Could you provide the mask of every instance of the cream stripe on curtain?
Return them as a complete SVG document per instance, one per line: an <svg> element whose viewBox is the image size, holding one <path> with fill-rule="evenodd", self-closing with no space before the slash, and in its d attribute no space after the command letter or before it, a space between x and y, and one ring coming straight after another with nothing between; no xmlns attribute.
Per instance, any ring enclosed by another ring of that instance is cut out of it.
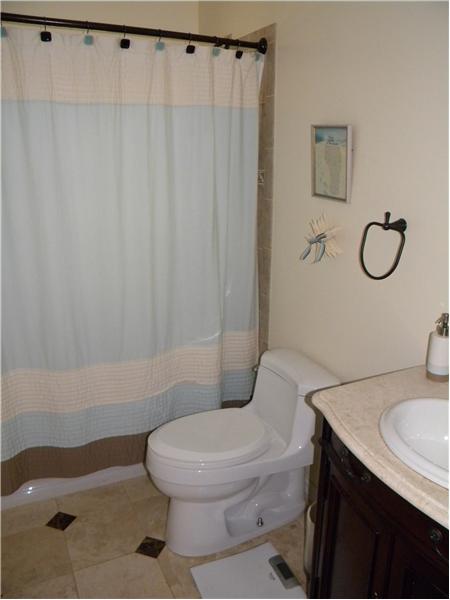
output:
<svg viewBox="0 0 450 600"><path fill-rule="evenodd" d="M81 34L54 32L52 43L42 43L36 30L10 26L3 41L2 103L3 183L3 381L2 440L3 495L13 491L25 481L39 477L79 475L117 464L132 464L143 459L145 434L167 420L198 411L218 408L224 399L247 399L251 393L252 367L257 358L256 283L256 195L258 96L263 56L248 52L238 61L233 51L213 52L212 47L197 47L194 54L186 54L184 45L170 45L159 51L151 39L134 39L129 50L122 50L113 35L96 36L93 45L85 45Z"/></svg>

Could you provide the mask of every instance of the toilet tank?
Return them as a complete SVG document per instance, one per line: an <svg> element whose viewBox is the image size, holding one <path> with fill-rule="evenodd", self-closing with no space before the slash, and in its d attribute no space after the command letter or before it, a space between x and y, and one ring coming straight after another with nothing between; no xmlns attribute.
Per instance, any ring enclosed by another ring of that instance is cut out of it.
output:
<svg viewBox="0 0 450 600"><path fill-rule="evenodd" d="M305 395L314 390L337 385L341 382L326 369L299 352L286 349L275 349L266 352L262 355L256 381L254 393L251 404L253 408L262 419L272 425L288 445L291 440L294 424L296 433L296 444L303 445L309 441L314 431L314 413L304 400Z"/></svg>

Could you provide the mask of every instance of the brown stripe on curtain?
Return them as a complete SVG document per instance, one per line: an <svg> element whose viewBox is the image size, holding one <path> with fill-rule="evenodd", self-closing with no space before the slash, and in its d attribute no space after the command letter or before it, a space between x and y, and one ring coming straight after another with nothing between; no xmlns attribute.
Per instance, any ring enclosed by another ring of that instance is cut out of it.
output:
<svg viewBox="0 0 450 600"><path fill-rule="evenodd" d="M78 477L100 470L116 466L125 466L139 463L144 461L145 457L146 442L149 432L140 434L107 438L99 440L83 446L72 448L48 447L39 447L27 449L12 458L1 463L1 494L5 496L13 493L25 482L37 479L54 477L61 478Z"/></svg>

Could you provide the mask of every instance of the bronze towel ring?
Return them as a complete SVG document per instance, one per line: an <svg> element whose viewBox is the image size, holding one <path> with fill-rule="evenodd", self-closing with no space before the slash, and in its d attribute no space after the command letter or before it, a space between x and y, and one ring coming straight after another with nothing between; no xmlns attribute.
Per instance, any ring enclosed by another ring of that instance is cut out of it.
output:
<svg viewBox="0 0 450 600"><path fill-rule="evenodd" d="M384 223L376 222L371 222L367 224L364 230L360 248L360 259L361 267L368 277L377 280L385 279L393 273L397 267L402 253L405 242L405 235L404 233L407 227L407 223L405 219L401 218L394 222L389 223L391 212L385 212L385 219ZM385 230L392 229L400 233L401 238L400 243L393 263L390 269L385 274L378 276L372 275L367 269L364 262L364 249L368 232L371 226L378 226Z"/></svg>

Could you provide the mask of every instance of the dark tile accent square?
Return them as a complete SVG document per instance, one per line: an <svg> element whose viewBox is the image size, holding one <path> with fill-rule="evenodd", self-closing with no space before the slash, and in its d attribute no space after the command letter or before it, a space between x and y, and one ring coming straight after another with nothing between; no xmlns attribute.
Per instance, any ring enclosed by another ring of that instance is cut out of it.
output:
<svg viewBox="0 0 450 600"><path fill-rule="evenodd" d="M145 537L135 552L148 556L155 558L157 558L165 546L165 542L151 537Z"/></svg>
<svg viewBox="0 0 450 600"><path fill-rule="evenodd" d="M76 519L76 516L61 512L57 512L52 518L46 525L63 531Z"/></svg>

